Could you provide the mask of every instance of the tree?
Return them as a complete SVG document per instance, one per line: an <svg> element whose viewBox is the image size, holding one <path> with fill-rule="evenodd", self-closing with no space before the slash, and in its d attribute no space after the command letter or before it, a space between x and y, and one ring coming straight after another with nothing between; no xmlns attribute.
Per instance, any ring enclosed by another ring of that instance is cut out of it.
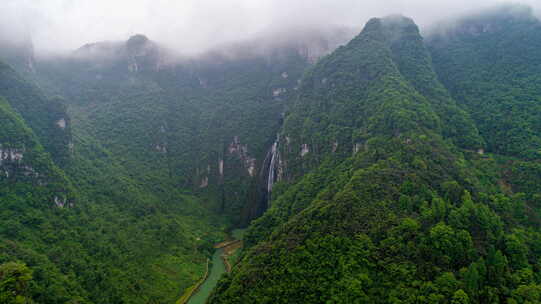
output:
<svg viewBox="0 0 541 304"><path fill-rule="evenodd" d="M25 264L14 262L8 262L0 265L0 303L7 304L13 304L32 303L31 299L27 297L28 289L28 284L32 279L32 272Z"/></svg>
<svg viewBox="0 0 541 304"><path fill-rule="evenodd" d="M451 304L468 304L470 303L468 295L462 289L458 289L454 294L452 299Z"/></svg>

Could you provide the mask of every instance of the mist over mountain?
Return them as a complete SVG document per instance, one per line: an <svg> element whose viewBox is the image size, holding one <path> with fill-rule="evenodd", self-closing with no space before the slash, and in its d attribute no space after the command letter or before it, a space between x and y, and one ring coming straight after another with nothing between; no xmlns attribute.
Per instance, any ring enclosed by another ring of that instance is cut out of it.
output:
<svg viewBox="0 0 541 304"><path fill-rule="evenodd" d="M5 1L0 4L0 125L0 304L31 303L59 304L162 303L346 303L541 304L541 25L536 1L515 3L492 0L431 2L422 0L363 3L358 1L166 1Z"/></svg>
<svg viewBox="0 0 541 304"><path fill-rule="evenodd" d="M35 1L6 0L1 2L0 36L11 40L20 41L21 37L31 37L38 55L46 55L70 52L85 44L101 41L123 41L138 33L146 35L155 41L181 54L196 54L229 43L253 39L278 32L294 36L299 29L308 28L324 30L335 27L355 28L356 33L370 17L397 14L401 14L413 17L423 30L443 20L457 17L466 13L483 9L505 2L498 0L484 0L469 2L464 0L436 2L424 0L404 1L395 0L380 2L361 3L353 0L343 0L333 3L323 0L290 2L283 0L267 0L256 3L240 0L224 3L220 1L186 1L180 2L167 0L153 1L147 0L125 1L94 1L87 3L79 3L65 0ZM521 3L529 4L539 13L539 3L534 0L522 0Z"/></svg>

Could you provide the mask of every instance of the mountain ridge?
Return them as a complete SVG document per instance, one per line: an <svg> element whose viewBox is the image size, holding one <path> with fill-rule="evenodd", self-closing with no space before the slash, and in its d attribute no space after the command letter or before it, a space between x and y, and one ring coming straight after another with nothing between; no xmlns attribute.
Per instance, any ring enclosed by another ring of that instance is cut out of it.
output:
<svg viewBox="0 0 541 304"><path fill-rule="evenodd" d="M282 133L286 143L281 149L288 185L283 185L268 211L253 223L246 236L248 250L230 275L224 276L210 299L210 303L292 303L420 303L485 303L537 299L535 295L525 296L524 291L537 286L535 280L528 280L525 286L513 282L515 274L536 269L534 241L538 234L527 227L537 227L536 215L524 212L537 203L507 191L501 176L498 155L484 156L484 139L480 137L474 121L438 80L429 54L415 26L407 19L392 17L392 19L371 19L360 34L347 45L320 61L303 79L297 104L286 119ZM341 125L326 120L325 114L343 117L360 115L358 126L347 121ZM342 156L338 151L344 142L347 146ZM364 103L371 104L368 111L362 108ZM361 129L357 136L350 128ZM370 80L382 86L370 86Z"/></svg>

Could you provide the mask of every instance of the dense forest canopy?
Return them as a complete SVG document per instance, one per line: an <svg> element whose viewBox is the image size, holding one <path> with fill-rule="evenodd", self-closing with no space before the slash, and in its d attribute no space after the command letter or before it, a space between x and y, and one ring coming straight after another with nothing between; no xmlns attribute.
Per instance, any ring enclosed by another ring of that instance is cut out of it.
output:
<svg viewBox="0 0 541 304"><path fill-rule="evenodd" d="M538 68L539 56L535 46L540 34L539 23L528 8L506 7L489 13L463 19L445 32L423 39L412 20L397 16L370 20L360 34L347 44L321 60L305 74L296 100L285 120L281 135L282 164L285 178L277 187L270 209L250 226L245 241L249 248L232 273L223 277L209 303L540 303L539 254L539 217L541 174L536 129L540 120Z"/></svg>

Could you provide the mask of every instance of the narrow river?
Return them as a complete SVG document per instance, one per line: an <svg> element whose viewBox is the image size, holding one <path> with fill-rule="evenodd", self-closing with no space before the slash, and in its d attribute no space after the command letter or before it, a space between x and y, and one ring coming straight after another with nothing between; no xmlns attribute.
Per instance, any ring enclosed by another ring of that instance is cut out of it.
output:
<svg viewBox="0 0 541 304"><path fill-rule="evenodd" d="M197 292L193 294L187 303L190 304L204 304L213 289L216 285L218 281L222 274L226 272L226 268L221 257L224 252L223 248L221 248L216 250L212 257L212 266L208 276L204 283L200 287Z"/></svg>
<svg viewBox="0 0 541 304"><path fill-rule="evenodd" d="M212 257L212 265L207 278L204 282L199 288L190 298L186 304L204 304L220 278L227 270L226 266L222 257L222 255L227 254L231 254L231 252L226 252L227 247L223 247L225 248L220 248L215 251ZM242 240L244 230L236 229L232 233L233 240ZM234 250L241 250L238 248Z"/></svg>

